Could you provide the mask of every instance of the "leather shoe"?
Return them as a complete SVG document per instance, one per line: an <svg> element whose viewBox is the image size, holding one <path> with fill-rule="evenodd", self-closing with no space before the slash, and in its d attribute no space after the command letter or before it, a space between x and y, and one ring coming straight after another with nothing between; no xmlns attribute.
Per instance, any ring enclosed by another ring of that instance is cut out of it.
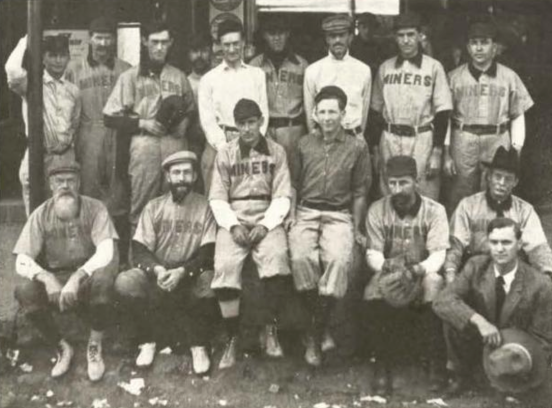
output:
<svg viewBox="0 0 552 408"><path fill-rule="evenodd" d="M455 373L450 376L451 377L448 384L446 391L446 395L450 397L455 397L460 395L467 391L468 387L468 381L463 377Z"/></svg>
<svg viewBox="0 0 552 408"><path fill-rule="evenodd" d="M230 338L225 347L223 355L219 363L218 369L224 369L232 367L236 361L237 337L234 336Z"/></svg>
<svg viewBox="0 0 552 408"><path fill-rule="evenodd" d="M267 325L265 328L265 351L268 357L277 358L283 357L283 351L279 342L276 325Z"/></svg>
<svg viewBox="0 0 552 408"><path fill-rule="evenodd" d="M393 394L393 374L391 369L387 365L380 363L376 363L374 372L373 387L373 393L377 395L390 396Z"/></svg>
<svg viewBox="0 0 552 408"><path fill-rule="evenodd" d="M70 366L74 353L72 346L65 340L62 339L58 345L58 353L56 362L54 366L51 371L51 376L54 378L58 378L64 375L69 370Z"/></svg>
<svg viewBox="0 0 552 408"><path fill-rule="evenodd" d="M87 349L88 376L90 380L94 382L99 381L103 377L105 370L105 366L104 361L102 355L102 346L101 342L89 341Z"/></svg>
<svg viewBox="0 0 552 408"><path fill-rule="evenodd" d="M429 368L429 391L435 393L439 392L443 390L447 387L447 378L446 369L435 362L431 362Z"/></svg>
<svg viewBox="0 0 552 408"><path fill-rule="evenodd" d="M208 372L210 368L210 360L205 347L199 346L191 347L192 360L192 364L194 373L198 375L202 375Z"/></svg>
<svg viewBox="0 0 552 408"><path fill-rule="evenodd" d="M322 358L320 346L316 340L314 336L310 335L306 337L305 344L306 348L304 357L306 362L311 366L315 367L319 367L322 363Z"/></svg>

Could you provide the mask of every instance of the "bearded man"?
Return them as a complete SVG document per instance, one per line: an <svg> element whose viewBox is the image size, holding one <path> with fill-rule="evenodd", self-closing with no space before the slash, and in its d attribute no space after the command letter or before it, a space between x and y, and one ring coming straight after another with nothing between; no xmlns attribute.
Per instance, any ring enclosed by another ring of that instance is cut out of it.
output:
<svg viewBox="0 0 552 408"><path fill-rule="evenodd" d="M17 255L15 269L22 279L16 287L15 296L29 319L49 344L58 346L58 357L50 373L53 378L61 377L68 371L74 352L73 348L61 334L54 321L52 313L53 309L63 312L74 310L92 327L87 349L88 373L90 380L97 381L101 379L105 370L102 354L102 336L110 322L114 281L118 270L118 252L116 244L118 237L105 206L101 201L78 194L80 185L79 166L75 161L60 160L52 164L49 170L49 181L53 196L36 209L30 216L13 251Z"/></svg>
<svg viewBox="0 0 552 408"><path fill-rule="evenodd" d="M197 156L191 151L179 151L166 158L162 164L170 192L149 202L142 212L132 243L134 268L120 274L115 283L116 290L122 298L131 317L127 320L133 323L140 351L135 364L140 367L150 366L153 362L158 343L165 337L170 327L177 330L175 342L185 341L181 336L186 333L192 356L194 373L203 375L211 368L208 344L212 336L211 329L216 320L218 309L213 292L210 288L213 275L214 244L216 235L216 224L206 198L192 191L199 174Z"/></svg>

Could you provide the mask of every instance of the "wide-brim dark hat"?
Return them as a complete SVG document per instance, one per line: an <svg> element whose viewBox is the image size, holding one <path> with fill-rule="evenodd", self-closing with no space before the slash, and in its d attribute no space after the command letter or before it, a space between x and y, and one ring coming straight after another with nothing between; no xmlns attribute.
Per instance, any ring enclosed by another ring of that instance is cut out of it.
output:
<svg viewBox="0 0 552 408"><path fill-rule="evenodd" d="M518 176L520 171L519 163L519 159L517 151L511 147L507 150L504 146L500 146L496 151L494 156L491 162L482 162L483 165L489 168L494 169L499 169L508 171L512 172Z"/></svg>
<svg viewBox="0 0 552 408"><path fill-rule="evenodd" d="M156 116L156 120L162 124L165 128L168 131L172 130L173 127L177 125L186 117L187 113L187 106L185 101L182 96L174 95L170 95L161 101L161 105L160 106Z"/></svg>
<svg viewBox="0 0 552 408"><path fill-rule="evenodd" d="M493 349L489 346L485 346L483 353L483 366L488 379L493 387L503 392L519 394L524 393L541 385L547 376L547 371L550 370L550 362L548 356L540 342L533 336L523 331L512 328L501 330L502 343L501 347ZM512 373L510 374L505 371L504 367L508 367L509 361L499 361L511 358L508 353L502 353L504 357L499 354L505 349L503 348L520 349L519 355L523 358L523 354L528 354L529 356L525 358L530 360L530 371L521 373L514 373L514 368L511 369Z"/></svg>

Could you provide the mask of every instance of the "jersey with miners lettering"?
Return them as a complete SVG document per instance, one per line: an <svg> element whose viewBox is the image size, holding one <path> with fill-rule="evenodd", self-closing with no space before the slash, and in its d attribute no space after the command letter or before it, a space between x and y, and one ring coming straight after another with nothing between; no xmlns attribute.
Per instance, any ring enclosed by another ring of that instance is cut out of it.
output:
<svg viewBox="0 0 552 408"><path fill-rule="evenodd" d="M50 271L63 270L75 270L82 266L95 252L97 245L106 239L118 240L118 236L110 218L106 207L101 201L85 196L79 196L79 206L78 218L71 220L62 220L57 217L54 208L54 198L48 199L31 214L24 227L14 249L14 254L23 254L29 256L44 268Z"/></svg>
<svg viewBox="0 0 552 408"><path fill-rule="evenodd" d="M449 227L445 207L439 203L427 197L417 195L416 203L409 213L401 219L391 204L391 196L385 197L376 202L370 207L366 221L366 228L370 249L384 253L385 258L392 258L404 255L407 264L419 263L428 257L431 253L449 249Z"/></svg>
<svg viewBox="0 0 552 408"><path fill-rule="evenodd" d="M452 109L452 99L445 72L440 62L426 55L422 55L419 66L410 60L403 61L397 56L387 60L380 67L374 85L371 102L371 109L381 113L387 123L414 126L421 126L432 122L436 113Z"/></svg>
<svg viewBox="0 0 552 408"><path fill-rule="evenodd" d="M449 79L453 100L452 119L463 124L492 125L497 125L505 123L525 113L534 103L525 86L517 74L509 68L499 63L494 63L486 73L481 73L478 79L472 74L473 68L467 63L449 73Z"/></svg>
<svg viewBox="0 0 552 408"><path fill-rule="evenodd" d="M201 246L215 242L216 232L216 224L207 200L204 196L191 191L180 204L175 202L170 192L151 200L145 207L140 217L133 240L139 242L148 248L162 264L168 267L182 264L195 255Z"/></svg>
<svg viewBox="0 0 552 408"><path fill-rule="evenodd" d="M142 119L154 119L159 109L162 100L169 96L174 95L182 96L185 100L186 113L192 113L195 109L195 104L192 90L184 72L166 63L159 75L147 74L149 75L140 75L140 66L134 67L121 74L111 94L103 111L104 114L111 116L123 113L135 113Z"/></svg>
<svg viewBox="0 0 552 408"><path fill-rule="evenodd" d="M209 198L211 200L221 200L229 202L240 223L247 225L255 225L261 220L272 199L283 197L291 198L291 188L290 175L285 151L280 145L269 139L261 137L255 148L249 150L242 145L239 138L232 141L218 151L216 158Z"/></svg>
<svg viewBox="0 0 552 408"><path fill-rule="evenodd" d="M487 233L487 225L498 216L496 211L489 206L486 196L487 192L479 192L461 200L451 218L451 239L457 240L461 244L462 250L471 256L489 252ZM511 195L511 206L503 211L503 216L511 219L518 223L522 232L521 240L523 252L528 253L537 247L544 244L548 245L547 239L538 216L532 205L518 197ZM454 245L446 258L445 268L459 270L464 253L454 254Z"/></svg>

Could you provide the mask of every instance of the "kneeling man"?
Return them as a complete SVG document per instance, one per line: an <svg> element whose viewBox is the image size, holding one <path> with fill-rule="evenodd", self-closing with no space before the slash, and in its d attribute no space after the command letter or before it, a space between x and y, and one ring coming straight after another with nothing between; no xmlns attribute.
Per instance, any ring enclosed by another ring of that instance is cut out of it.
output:
<svg viewBox="0 0 552 408"><path fill-rule="evenodd" d="M61 377L68 371L74 352L72 347L63 337L56 326L51 310L56 309L62 312L74 310L85 319L91 328L87 351L89 380L96 381L101 379L105 370L102 354L102 336L112 317L113 285L118 269L118 253L115 241L118 237L105 206L101 201L78 194L80 184L79 165L75 162L61 159L52 164L49 170L49 181L53 196L34 211L30 216L15 247L17 273L24 278L16 287L15 296L31 322L48 342L58 347L58 357L50 373L53 378Z"/></svg>
<svg viewBox="0 0 552 408"><path fill-rule="evenodd" d="M539 342L546 355L545 361L550 361L550 354L552 343L552 284L547 276L537 271L519 259L518 254L522 247L522 235L518 223L508 218L496 218L488 224L487 233L490 254L477 256L470 258L459 275L439 295L433 305L435 311L447 324L445 333L447 338L448 358L455 377L450 385L449 393L458 394L465 390L473 369L481 363L482 349L485 344L494 349L504 344L504 329L516 329L527 333Z"/></svg>
<svg viewBox="0 0 552 408"><path fill-rule="evenodd" d="M171 327L185 330L191 349L194 373L203 375L211 368L207 347L211 338L211 329L217 316L216 303L210 287L213 274L213 260L216 225L206 198L192 191L198 176L197 156L191 151L179 151L167 157L162 164L170 192L149 202L142 212L132 243L133 260L135 268L120 274L115 283L116 290L123 299L132 317L141 351L136 360L136 366L149 366L153 363L157 342Z"/></svg>

